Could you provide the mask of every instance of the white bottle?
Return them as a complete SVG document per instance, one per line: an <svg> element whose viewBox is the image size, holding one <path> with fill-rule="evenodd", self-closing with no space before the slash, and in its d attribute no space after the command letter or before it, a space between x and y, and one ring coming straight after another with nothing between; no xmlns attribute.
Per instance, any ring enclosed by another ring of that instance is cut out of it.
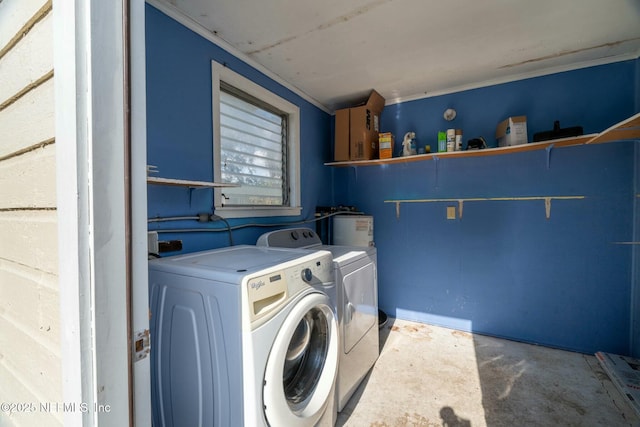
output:
<svg viewBox="0 0 640 427"><path fill-rule="evenodd" d="M462 134L462 129L456 129L455 132L455 150L458 151L462 151L462 138L463 132Z"/></svg>
<svg viewBox="0 0 640 427"><path fill-rule="evenodd" d="M446 135L447 147L447 152L451 152L455 151L455 129L447 129Z"/></svg>

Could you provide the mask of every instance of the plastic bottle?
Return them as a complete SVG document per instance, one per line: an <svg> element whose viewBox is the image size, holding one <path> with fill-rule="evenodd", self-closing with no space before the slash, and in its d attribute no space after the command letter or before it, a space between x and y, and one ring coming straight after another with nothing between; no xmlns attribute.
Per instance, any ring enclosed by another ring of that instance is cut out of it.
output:
<svg viewBox="0 0 640 427"><path fill-rule="evenodd" d="M447 152L451 152L455 151L455 129L447 129L446 138L446 150Z"/></svg>
<svg viewBox="0 0 640 427"><path fill-rule="evenodd" d="M438 152L445 152L447 151L446 140L446 132L442 131L438 132Z"/></svg>
<svg viewBox="0 0 640 427"><path fill-rule="evenodd" d="M463 136L462 129L456 129L455 132L455 150L458 151L462 151L462 138Z"/></svg>

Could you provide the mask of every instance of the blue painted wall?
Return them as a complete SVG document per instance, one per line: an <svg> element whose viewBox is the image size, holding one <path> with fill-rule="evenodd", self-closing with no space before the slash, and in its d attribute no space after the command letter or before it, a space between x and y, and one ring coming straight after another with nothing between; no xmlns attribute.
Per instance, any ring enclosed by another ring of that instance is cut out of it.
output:
<svg viewBox="0 0 640 427"><path fill-rule="evenodd" d="M640 58L638 58L635 62L636 66L635 67L635 76L636 78L635 83L635 108L636 112L640 112Z"/></svg>
<svg viewBox="0 0 640 427"><path fill-rule="evenodd" d="M342 188L336 189L337 203L353 204L375 217L375 238L379 253L379 299L381 308L393 316L589 353L601 350L629 355L630 349L632 246L614 243L633 240L634 167L634 142L624 142L601 145L551 149L548 169L546 150L500 156L452 159L335 170L334 175ZM555 119L564 127L582 125L586 133L598 132L635 113L635 61L628 61L388 106L381 115L382 129L400 135L414 129L420 145L432 143L438 130L448 127L463 128L466 139L483 134L492 143L496 124L510 115L527 115L530 140L534 132L551 129ZM392 199L581 195L585 200L552 201L551 217L546 220L544 201L466 202L461 219L446 220L446 207L457 203L402 204L397 219L395 205L383 202ZM455 108L459 116L449 125L441 116L447 107Z"/></svg>
<svg viewBox="0 0 640 427"><path fill-rule="evenodd" d="M631 332L630 336L631 344L631 354L633 357L640 358L640 247L634 244L633 251L633 262L632 266L633 270L631 308ZM634 193L636 194L634 216L634 242L640 242L640 200L637 196L640 192L640 147L637 143L635 154L635 166ZM636 112L640 112L640 57L635 62L636 77L635 86L635 108Z"/></svg>
<svg viewBox="0 0 640 427"><path fill-rule="evenodd" d="M631 296L630 306L631 314L630 322L631 326L630 336L631 348L631 354L633 357L640 358L640 250L636 244L632 249L633 258L632 259L632 273ZM634 155L635 159L634 194L636 195L634 206L634 217L633 242L640 242L640 200L637 196L640 192L640 144L636 144Z"/></svg>
<svg viewBox="0 0 640 427"><path fill-rule="evenodd" d="M510 116L526 115L529 141L533 140L533 133L553 129L554 120L559 120L561 127L583 126L585 133L597 133L633 114L637 109L633 95L636 82L636 60L577 70L466 91L387 106L382 113L381 122L382 131L392 132L396 137L396 155L401 149L402 136L408 131L416 131L418 146L431 145L432 152L437 151L437 132L449 128L463 129L465 140L483 135L489 146L496 146L495 131L498 123ZM451 122L444 121L443 112L448 108L454 108L457 112L457 118Z"/></svg>
<svg viewBox="0 0 640 427"><path fill-rule="evenodd" d="M212 104L211 60L216 60L300 107L301 127L301 177L303 213L300 217L290 218L230 220L232 226L256 222L260 223L298 220L313 217L316 205L328 205L331 201L331 171L322 164L330 157L330 115L324 112L237 58L168 17L151 6L146 5L146 31L148 164L158 166L160 176L193 180L211 181L213 176ZM192 190L191 189L148 185L148 217L191 216L203 212L211 213L213 208L213 191L209 189ZM182 239L184 253L229 245L227 232L214 233L162 233L161 240ZM150 229L225 228L221 222L201 224L192 220L150 224ZM269 229L251 227L233 231L235 244L254 244L258 236Z"/></svg>

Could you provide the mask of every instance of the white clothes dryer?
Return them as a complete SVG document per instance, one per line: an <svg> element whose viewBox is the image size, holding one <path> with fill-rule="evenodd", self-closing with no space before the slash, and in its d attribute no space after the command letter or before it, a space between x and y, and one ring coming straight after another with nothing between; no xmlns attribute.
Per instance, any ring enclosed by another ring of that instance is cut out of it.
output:
<svg viewBox="0 0 640 427"><path fill-rule="evenodd" d="M342 410L359 385L376 362L379 354L379 345L377 283L377 252L374 246L364 247L324 245L318 235L308 228L292 228L266 233L259 237L257 246L293 248L303 248L315 250L327 250L332 252L337 296L335 302L336 312L340 334L340 351L338 377L336 385L337 412Z"/></svg>
<svg viewBox="0 0 640 427"><path fill-rule="evenodd" d="M331 254L325 251L313 252L304 250L236 246L222 249L158 259L149 262L151 322L151 365L153 426L305 426L332 425L335 421L335 383L338 361L338 332L332 304L324 290L334 288Z"/></svg>

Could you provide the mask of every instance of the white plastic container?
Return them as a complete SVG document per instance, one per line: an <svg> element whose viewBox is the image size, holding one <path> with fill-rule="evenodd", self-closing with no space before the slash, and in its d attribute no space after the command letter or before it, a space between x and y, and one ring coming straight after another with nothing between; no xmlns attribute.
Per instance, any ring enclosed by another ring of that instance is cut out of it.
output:
<svg viewBox="0 0 640 427"><path fill-rule="evenodd" d="M446 137L447 145L447 152L451 152L455 151L455 137L456 139L455 133L455 129L447 129Z"/></svg>
<svg viewBox="0 0 640 427"><path fill-rule="evenodd" d="M333 217L333 240L332 244L346 246L356 246L365 247L374 246L373 231L373 217L361 215L338 215Z"/></svg>
<svg viewBox="0 0 640 427"><path fill-rule="evenodd" d="M455 132L455 151L462 151L462 137L463 139L462 129L456 129Z"/></svg>

